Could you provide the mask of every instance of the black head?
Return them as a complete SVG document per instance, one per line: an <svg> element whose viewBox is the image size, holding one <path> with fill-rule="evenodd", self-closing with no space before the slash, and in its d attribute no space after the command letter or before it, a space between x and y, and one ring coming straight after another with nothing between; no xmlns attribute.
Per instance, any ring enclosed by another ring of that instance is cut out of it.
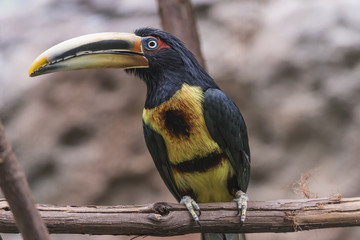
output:
<svg viewBox="0 0 360 240"><path fill-rule="evenodd" d="M154 28L142 28L135 31L135 35L142 37L142 45L145 57L149 60L149 68L137 68L125 70L128 72L133 73L138 76L146 82L148 90L147 94L146 107L153 107L161 103L169 98L179 89L180 89L183 83L200 86L205 90L208 88L217 88L216 84L200 65L194 56L184 45L179 39L168 33Z"/></svg>

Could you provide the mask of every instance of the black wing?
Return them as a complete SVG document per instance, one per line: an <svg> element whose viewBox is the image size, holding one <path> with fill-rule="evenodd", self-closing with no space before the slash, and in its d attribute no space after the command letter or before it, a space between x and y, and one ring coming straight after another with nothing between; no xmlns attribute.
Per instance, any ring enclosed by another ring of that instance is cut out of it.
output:
<svg viewBox="0 0 360 240"><path fill-rule="evenodd" d="M143 122L143 128L146 144L155 164L157 169L166 185L175 198L180 202L181 197L175 184L175 182L172 176L165 143L161 135L152 130L152 129Z"/></svg>
<svg viewBox="0 0 360 240"><path fill-rule="evenodd" d="M204 94L204 100L203 104L205 121L210 134L214 141L216 141L227 156L236 172L238 185L241 191L246 192L249 181L250 173L250 152L248 143L248 139L246 127L244 120L240 112L234 103L219 89L207 89Z"/></svg>

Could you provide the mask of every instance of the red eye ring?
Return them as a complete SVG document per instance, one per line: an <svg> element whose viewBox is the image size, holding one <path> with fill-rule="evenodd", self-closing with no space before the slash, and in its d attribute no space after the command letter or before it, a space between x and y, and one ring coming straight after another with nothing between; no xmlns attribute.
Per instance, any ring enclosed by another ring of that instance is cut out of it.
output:
<svg viewBox="0 0 360 240"><path fill-rule="evenodd" d="M160 37L146 36L148 37L143 37L141 41L142 43L142 45L145 51L150 52L156 52L161 49L164 48L170 48L170 46L168 45L159 38Z"/></svg>

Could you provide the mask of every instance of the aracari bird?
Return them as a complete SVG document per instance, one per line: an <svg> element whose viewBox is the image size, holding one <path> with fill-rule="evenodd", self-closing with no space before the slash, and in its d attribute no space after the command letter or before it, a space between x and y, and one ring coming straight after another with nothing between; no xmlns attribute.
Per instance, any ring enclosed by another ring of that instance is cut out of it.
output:
<svg viewBox="0 0 360 240"><path fill-rule="evenodd" d="M175 198L181 203L185 204L193 219L200 224L199 216L201 212L197 203L235 201L240 217L240 226L245 220L248 199L245 193L248 187L250 170L250 153L245 122L240 112L231 99L220 90L218 86L200 65L192 54L179 39L163 31L151 28L144 28L135 30L135 34L127 33L101 33L85 35L65 41L49 49L40 55L33 63L29 71L30 77L52 72L78 69L99 68L122 68L140 78L146 83L147 91L145 106L142 113L144 135L147 147L164 182ZM238 234L202 233L203 239L238 239Z"/></svg>

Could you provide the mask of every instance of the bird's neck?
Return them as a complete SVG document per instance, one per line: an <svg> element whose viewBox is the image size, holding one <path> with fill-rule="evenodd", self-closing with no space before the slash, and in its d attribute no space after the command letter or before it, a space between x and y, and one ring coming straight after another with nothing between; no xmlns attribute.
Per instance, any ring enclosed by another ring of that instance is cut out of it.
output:
<svg viewBox="0 0 360 240"><path fill-rule="evenodd" d="M168 75L157 76L157 79L151 79L150 81L146 81L147 87L147 94L145 104L145 108L153 108L170 99L175 93L177 91L182 87L183 82L183 78L179 76L175 76L172 74Z"/></svg>
<svg viewBox="0 0 360 240"><path fill-rule="evenodd" d="M195 71L185 71L187 70L179 71L175 71L171 70L173 71L159 73L155 75L148 77L145 81L147 85L147 95L145 103L145 109L153 108L170 99L175 93L177 91L182 88L183 84L185 83L191 86L199 86L204 91L209 88L219 88L216 84L206 72L204 71L196 73Z"/></svg>

